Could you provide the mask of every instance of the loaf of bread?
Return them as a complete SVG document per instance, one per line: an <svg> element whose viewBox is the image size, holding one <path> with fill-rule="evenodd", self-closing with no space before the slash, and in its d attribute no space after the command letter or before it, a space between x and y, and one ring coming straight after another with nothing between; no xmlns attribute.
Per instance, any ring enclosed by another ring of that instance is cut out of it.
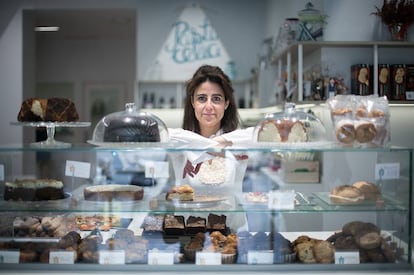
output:
<svg viewBox="0 0 414 275"><path fill-rule="evenodd" d="M23 122L37 122L41 121L48 122L74 122L79 120L79 115L76 108L74 103L70 100L66 98L53 97L53 98L42 99L38 98L29 98L23 101L19 112L17 118L18 121Z"/></svg>
<svg viewBox="0 0 414 275"><path fill-rule="evenodd" d="M331 201L331 202L341 204L350 204L359 203L364 200L364 197L360 190L354 186L348 185L341 185L332 189L329 196Z"/></svg>
<svg viewBox="0 0 414 275"><path fill-rule="evenodd" d="M366 181L358 181L354 183L351 185L357 188L358 188L363 195L365 200L375 201L379 199L381 196L381 192L377 185L374 184Z"/></svg>

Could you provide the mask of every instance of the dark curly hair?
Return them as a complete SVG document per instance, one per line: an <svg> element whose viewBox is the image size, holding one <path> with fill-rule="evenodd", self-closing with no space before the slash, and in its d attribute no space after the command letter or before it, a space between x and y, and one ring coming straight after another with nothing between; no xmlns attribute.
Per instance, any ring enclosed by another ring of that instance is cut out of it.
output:
<svg viewBox="0 0 414 275"><path fill-rule="evenodd" d="M217 84L223 89L225 100L229 102L228 106L221 121L221 128L224 133L230 132L236 130L240 125L240 120L235 102L234 91L231 81L227 75L217 66L203 65L196 71L191 79L186 82L186 95L184 107L184 114L182 128L185 130L189 130L194 132L200 134L200 128L198 120L196 118L192 103L192 98L196 89L203 83L209 81Z"/></svg>

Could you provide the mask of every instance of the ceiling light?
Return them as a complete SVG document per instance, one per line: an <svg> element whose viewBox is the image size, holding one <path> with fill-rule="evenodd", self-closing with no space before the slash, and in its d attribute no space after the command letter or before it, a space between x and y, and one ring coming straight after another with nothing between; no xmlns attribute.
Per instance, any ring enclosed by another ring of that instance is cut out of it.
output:
<svg viewBox="0 0 414 275"><path fill-rule="evenodd" d="M51 32L58 31L59 29L59 27L55 26L37 26L36 28L35 26L35 31L42 32Z"/></svg>

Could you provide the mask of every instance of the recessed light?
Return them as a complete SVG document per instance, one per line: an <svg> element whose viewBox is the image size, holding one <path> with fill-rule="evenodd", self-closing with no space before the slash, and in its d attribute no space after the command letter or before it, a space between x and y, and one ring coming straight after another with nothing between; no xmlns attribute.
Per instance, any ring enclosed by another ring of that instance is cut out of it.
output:
<svg viewBox="0 0 414 275"><path fill-rule="evenodd" d="M35 31L42 32L54 32L59 30L59 27L57 26L37 26L36 28L35 26Z"/></svg>

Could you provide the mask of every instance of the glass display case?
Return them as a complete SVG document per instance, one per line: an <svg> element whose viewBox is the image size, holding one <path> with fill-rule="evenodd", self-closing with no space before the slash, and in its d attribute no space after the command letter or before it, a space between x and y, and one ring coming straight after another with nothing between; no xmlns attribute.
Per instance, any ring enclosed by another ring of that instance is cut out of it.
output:
<svg viewBox="0 0 414 275"><path fill-rule="evenodd" d="M359 270L373 270L384 269L396 271L412 269L412 149L396 147L384 148L348 148L325 145L317 147L305 146L290 148L257 143L221 148L195 148L190 144L168 141L159 146L148 144L123 146L112 143L107 146L95 146L91 144L74 144L69 148L43 148L21 145L2 145L0 149L0 225L0 270L54 270L189 271L232 271ZM185 159L189 155L203 160L201 166L188 172ZM20 182L33 182L27 186Z"/></svg>

